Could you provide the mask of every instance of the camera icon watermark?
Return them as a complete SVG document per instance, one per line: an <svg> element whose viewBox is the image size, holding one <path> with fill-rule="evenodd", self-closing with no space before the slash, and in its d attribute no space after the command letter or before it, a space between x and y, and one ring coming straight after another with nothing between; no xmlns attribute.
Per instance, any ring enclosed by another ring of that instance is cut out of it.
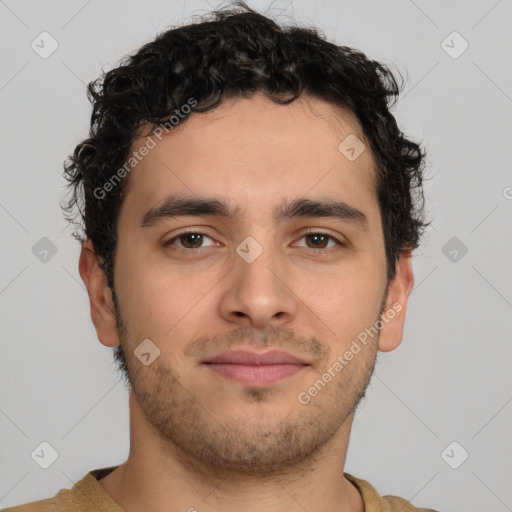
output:
<svg viewBox="0 0 512 512"><path fill-rule="evenodd" d="M465 256L468 251L468 247L457 237L452 237L442 248L442 253L453 263L457 263Z"/></svg>
<svg viewBox="0 0 512 512"><path fill-rule="evenodd" d="M42 263L46 263L55 256L58 250L56 245L47 237L42 237L32 248L32 252Z"/></svg>
<svg viewBox="0 0 512 512"><path fill-rule="evenodd" d="M441 458L453 469L457 469L469 458L469 453L456 441L452 441L441 453Z"/></svg>
<svg viewBox="0 0 512 512"><path fill-rule="evenodd" d="M349 134L338 146L339 151L351 162L356 160L364 151L366 146L357 136L353 134Z"/></svg>
<svg viewBox="0 0 512 512"><path fill-rule="evenodd" d="M59 45L57 41L47 32L43 31L33 40L31 44L31 48L43 59L47 59L58 49Z"/></svg>
<svg viewBox="0 0 512 512"><path fill-rule="evenodd" d="M469 46L468 42L464 39L460 33L454 31L447 36L441 43L441 48L453 59L457 59L467 50Z"/></svg>
<svg viewBox="0 0 512 512"><path fill-rule="evenodd" d="M136 347L134 351L134 355L146 366L150 365L159 357L161 352L159 348L149 339L145 339Z"/></svg>
<svg viewBox="0 0 512 512"><path fill-rule="evenodd" d="M263 250L262 246L256 241L252 236L247 237L237 246L236 251L247 263L252 263L262 254Z"/></svg>
<svg viewBox="0 0 512 512"><path fill-rule="evenodd" d="M31 458L43 469L48 469L57 459L59 455L55 448L47 442L43 441L33 450L31 454Z"/></svg>

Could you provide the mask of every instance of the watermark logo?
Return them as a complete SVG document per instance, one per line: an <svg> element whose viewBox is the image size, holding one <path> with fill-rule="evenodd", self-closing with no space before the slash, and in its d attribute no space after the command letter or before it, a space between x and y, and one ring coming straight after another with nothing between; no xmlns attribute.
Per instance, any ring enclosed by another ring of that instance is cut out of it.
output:
<svg viewBox="0 0 512 512"><path fill-rule="evenodd" d="M32 248L32 252L42 263L46 263L50 261L54 257L58 250L56 245L47 237L42 237Z"/></svg>
<svg viewBox="0 0 512 512"><path fill-rule="evenodd" d="M247 263L252 263L262 254L263 250L262 246L252 237L250 236L246 238L237 246L236 251Z"/></svg>
<svg viewBox="0 0 512 512"><path fill-rule="evenodd" d="M457 469L469 458L469 453L456 441L452 441L441 453L441 458L453 469Z"/></svg>
<svg viewBox="0 0 512 512"><path fill-rule="evenodd" d="M468 251L468 247L457 237L452 237L442 248L442 253L453 263L457 263L465 256Z"/></svg>
<svg viewBox="0 0 512 512"><path fill-rule="evenodd" d="M363 153L365 149L365 145L357 136L353 134L349 134L338 146L339 151L350 161L354 161Z"/></svg>
<svg viewBox="0 0 512 512"><path fill-rule="evenodd" d="M191 112L191 108L197 105L197 101L193 98L189 98L187 102L178 109L174 111L174 115L164 122L160 123L153 131L151 136L146 137L146 141L137 151L133 151L131 155L127 160L122 167L117 170L102 186L94 189L93 194L96 199L101 200L105 198L122 180L127 175L152 151L162 139L164 135L168 133L178 125Z"/></svg>
<svg viewBox="0 0 512 512"><path fill-rule="evenodd" d="M467 50L469 46L468 42L464 39L460 33L453 31L441 42L441 48L453 59L457 59Z"/></svg>
<svg viewBox="0 0 512 512"><path fill-rule="evenodd" d="M146 366L150 365L159 357L161 352L157 345L156 345L149 339L145 339L136 347L134 351L134 355Z"/></svg>
<svg viewBox="0 0 512 512"><path fill-rule="evenodd" d="M33 450L31 454L31 458L43 469L48 469L57 459L59 455L57 451L53 447L49 442L43 441Z"/></svg>
<svg viewBox="0 0 512 512"><path fill-rule="evenodd" d="M341 372L356 355L360 353L362 349L361 345L366 346L369 340L374 338L386 324L396 316L403 308L400 303L394 303L391 308L387 309L379 320L377 320L373 326L366 328L358 334L357 339L352 341L350 348L342 355L339 355L334 363L323 373L321 377L310 386L307 391L303 391L298 394L298 400L301 404L306 405L310 403L312 398L316 396L321 391L327 387L327 384Z"/></svg>
<svg viewBox="0 0 512 512"><path fill-rule="evenodd" d="M59 45L57 41L47 32L43 31L33 40L31 44L31 48L43 59L47 59L58 49Z"/></svg>

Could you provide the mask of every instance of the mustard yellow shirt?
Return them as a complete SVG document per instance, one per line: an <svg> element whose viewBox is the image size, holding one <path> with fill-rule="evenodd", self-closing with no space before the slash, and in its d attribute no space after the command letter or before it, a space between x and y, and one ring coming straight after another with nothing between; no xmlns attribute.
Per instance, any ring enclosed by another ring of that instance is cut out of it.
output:
<svg viewBox="0 0 512 512"><path fill-rule="evenodd" d="M5 509L2 512L125 512L112 498L98 481L119 466L110 467L93 470L88 473L70 489L61 489L53 498L41 500ZM365 506L365 512L438 512L432 509L416 508L405 499L395 496L387 496L381 497L374 487L366 481L355 477L345 472L344 476L356 486L362 496Z"/></svg>

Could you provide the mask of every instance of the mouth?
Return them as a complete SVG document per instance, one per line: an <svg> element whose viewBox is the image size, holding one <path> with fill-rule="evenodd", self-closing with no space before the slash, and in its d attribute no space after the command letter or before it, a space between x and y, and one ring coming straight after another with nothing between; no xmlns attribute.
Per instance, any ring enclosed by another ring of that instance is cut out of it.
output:
<svg viewBox="0 0 512 512"><path fill-rule="evenodd" d="M310 366L307 362L301 360L285 352L273 350L263 353L240 350L224 353L209 359L203 363L212 371L220 376L237 382L243 385L258 387L265 387L273 384L297 374Z"/></svg>

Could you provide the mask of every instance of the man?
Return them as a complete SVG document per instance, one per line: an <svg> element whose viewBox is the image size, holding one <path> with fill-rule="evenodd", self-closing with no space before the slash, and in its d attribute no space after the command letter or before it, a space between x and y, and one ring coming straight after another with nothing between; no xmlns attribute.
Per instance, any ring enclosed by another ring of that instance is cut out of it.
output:
<svg viewBox="0 0 512 512"><path fill-rule="evenodd" d="M88 88L94 105L90 137L79 145L64 168L73 193L65 208L70 221L77 206L84 229L79 270L90 297L91 317L101 344L112 348L130 388L130 454L124 465L91 471L70 490L61 490L54 498L8 509L13 511L112 511L143 512L283 511L364 512L421 510L400 497L382 496L368 482L343 472L353 417L372 376L378 350L391 351L401 343L408 297L414 284L410 257L424 228L422 182L423 155L419 146L405 137L387 108L399 91L391 72L358 51L328 43L313 30L281 26L239 3L198 23L166 31Z"/></svg>

